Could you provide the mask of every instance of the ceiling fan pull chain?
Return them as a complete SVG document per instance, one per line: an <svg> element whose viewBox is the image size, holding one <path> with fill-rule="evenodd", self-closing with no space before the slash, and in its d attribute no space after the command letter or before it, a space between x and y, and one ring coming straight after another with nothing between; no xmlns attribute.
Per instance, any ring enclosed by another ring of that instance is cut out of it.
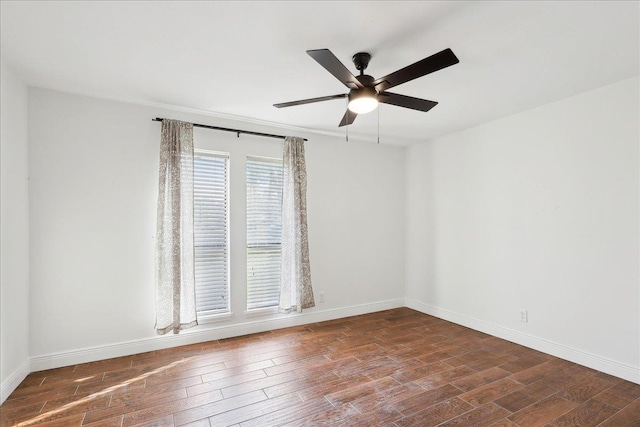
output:
<svg viewBox="0 0 640 427"><path fill-rule="evenodd" d="M345 126L346 130L346 142L350 141L349 140L349 112L348 105L349 101L348 98L344 98L346 99L346 109L347 125Z"/></svg>
<svg viewBox="0 0 640 427"><path fill-rule="evenodd" d="M380 108L378 108L377 111L377 143L380 144Z"/></svg>

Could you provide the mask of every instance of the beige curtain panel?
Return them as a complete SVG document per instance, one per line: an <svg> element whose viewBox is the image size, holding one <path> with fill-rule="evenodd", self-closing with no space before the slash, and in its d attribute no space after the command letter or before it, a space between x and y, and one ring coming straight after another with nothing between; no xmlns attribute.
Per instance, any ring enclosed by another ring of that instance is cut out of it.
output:
<svg viewBox="0 0 640 427"><path fill-rule="evenodd" d="M304 309L310 308L315 306L311 280L308 241L306 195L307 182L304 143L304 139L295 137L287 137L284 142L283 159L283 192L282 215L282 236L281 283L279 307L279 312L288 313L294 311L300 312Z"/></svg>
<svg viewBox="0 0 640 427"><path fill-rule="evenodd" d="M193 190L193 124L165 119L162 123L160 162L159 193L157 211L156 252L156 329L158 334L164 334L170 331L176 332L197 325L195 299L194 259Z"/></svg>

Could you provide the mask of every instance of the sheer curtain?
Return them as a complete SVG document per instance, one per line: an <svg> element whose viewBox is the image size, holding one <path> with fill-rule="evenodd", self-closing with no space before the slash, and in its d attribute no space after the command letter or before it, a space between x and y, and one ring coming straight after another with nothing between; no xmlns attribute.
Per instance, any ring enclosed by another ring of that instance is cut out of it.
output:
<svg viewBox="0 0 640 427"><path fill-rule="evenodd" d="M304 147L304 139L295 137L287 137L284 142L283 161L283 192L282 215L282 242L281 283L279 307L279 311L285 313L293 311L300 312L304 309L314 307L315 305L311 282L308 243L306 197L306 171Z"/></svg>
<svg viewBox="0 0 640 427"><path fill-rule="evenodd" d="M156 251L156 328L158 334L164 334L170 331L174 333L197 324L196 316L194 270L193 181L193 124L165 119L162 123L160 162L159 192L157 212Z"/></svg>

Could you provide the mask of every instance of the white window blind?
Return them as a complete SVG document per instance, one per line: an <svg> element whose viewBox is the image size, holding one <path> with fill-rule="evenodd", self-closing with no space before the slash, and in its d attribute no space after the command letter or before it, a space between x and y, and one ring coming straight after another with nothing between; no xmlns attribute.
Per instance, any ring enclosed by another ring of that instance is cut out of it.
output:
<svg viewBox="0 0 640 427"><path fill-rule="evenodd" d="M281 217L283 169L281 160L255 157L248 157L246 165L247 197L247 310L277 306L279 301L281 249Z"/></svg>
<svg viewBox="0 0 640 427"><path fill-rule="evenodd" d="M229 312L229 279L228 256L229 252L228 225L228 154L214 153L196 151L194 158L194 225L196 308L198 317Z"/></svg>

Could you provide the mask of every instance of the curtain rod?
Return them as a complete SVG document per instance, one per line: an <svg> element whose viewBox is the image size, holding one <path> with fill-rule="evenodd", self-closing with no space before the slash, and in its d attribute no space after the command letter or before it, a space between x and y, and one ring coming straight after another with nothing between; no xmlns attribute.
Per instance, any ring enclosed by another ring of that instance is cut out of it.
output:
<svg viewBox="0 0 640 427"><path fill-rule="evenodd" d="M246 134L265 137L281 139L287 138L284 136L257 132L244 130L228 128L214 126L201 124L193 123L193 126L196 127L204 128L208 129L224 131L236 133L238 137L242 134ZM156 118L151 120L161 122L166 119L162 118ZM307 138L302 140L307 141Z"/></svg>

